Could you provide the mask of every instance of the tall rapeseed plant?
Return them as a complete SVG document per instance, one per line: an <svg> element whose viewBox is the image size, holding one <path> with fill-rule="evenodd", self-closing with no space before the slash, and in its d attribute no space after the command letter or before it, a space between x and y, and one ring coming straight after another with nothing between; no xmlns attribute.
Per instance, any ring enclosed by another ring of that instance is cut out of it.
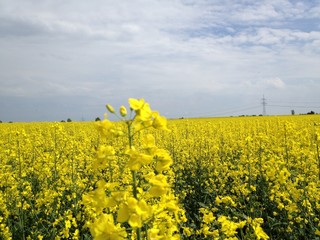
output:
<svg viewBox="0 0 320 240"><path fill-rule="evenodd" d="M172 159L167 151L156 146L155 137L151 134L144 134L145 130L151 128L168 131L166 118L151 109L148 103L143 99L137 99L129 98L130 111L129 118L126 107L120 106L119 116L111 105L105 105L109 112L116 115L121 121L125 127L116 124L107 119L97 123L98 129L102 136L110 140L124 136L128 139L126 147L120 151L112 144L116 141L110 141L97 147L97 155L93 167L100 177L94 190L83 195L83 202L90 220L86 223L94 239L124 239L128 238L135 239L180 239L180 223L186 220L183 210L180 206L171 186L173 178L173 173L171 169ZM125 165L119 168L118 176L113 172L117 163L117 159L122 157L126 159ZM142 141L137 141L138 137L142 137Z"/></svg>

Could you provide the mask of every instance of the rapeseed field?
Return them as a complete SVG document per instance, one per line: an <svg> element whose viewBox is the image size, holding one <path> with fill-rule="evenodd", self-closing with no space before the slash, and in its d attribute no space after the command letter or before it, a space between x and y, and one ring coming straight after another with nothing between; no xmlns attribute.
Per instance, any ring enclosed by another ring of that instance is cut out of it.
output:
<svg viewBox="0 0 320 240"><path fill-rule="evenodd" d="M119 120L114 122L106 118L98 122L34 123L0 123L0 239L163 239L320 239L320 115L211 118L168 120L155 111L142 99L129 99L128 105L116 110L110 105L106 105L108 114L117 116Z"/></svg>

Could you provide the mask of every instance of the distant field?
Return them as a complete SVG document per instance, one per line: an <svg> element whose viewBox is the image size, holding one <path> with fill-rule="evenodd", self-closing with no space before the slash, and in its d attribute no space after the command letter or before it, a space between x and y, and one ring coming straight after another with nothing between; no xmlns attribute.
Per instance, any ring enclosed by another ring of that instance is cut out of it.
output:
<svg viewBox="0 0 320 240"><path fill-rule="evenodd" d="M130 144L135 146L128 149L127 126L119 122L113 124L119 136L100 135L94 122L38 123L0 123L0 239L90 239L103 233L104 239L125 239L130 237L136 239L211 239L320 239L320 115L306 115L302 116L283 116L212 118L168 120L169 131L148 128L131 135ZM112 234L103 229L104 225L115 230ZM130 209L129 198L138 206ZM161 180L160 176L165 176L167 182ZM177 197L168 199L169 194ZM104 222L100 219L101 215L105 217ZM97 189L104 189L99 194ZM166 154L167 150L172 160ZM163 212L158 211L163 206ZM171 204L178 204L170 208ZM171 221L165 225L165 221Z"/></svg>

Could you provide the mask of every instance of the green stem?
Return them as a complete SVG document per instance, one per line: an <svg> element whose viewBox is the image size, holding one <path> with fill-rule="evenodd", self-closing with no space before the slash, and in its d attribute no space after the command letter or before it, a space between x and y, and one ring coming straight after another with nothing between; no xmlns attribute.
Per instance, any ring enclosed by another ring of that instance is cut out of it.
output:
<svg viewBox="0 0 320 240"><path fill-rule="evenodd" d="M130 172L132 173L132 177L133 181L132 184L133 190L133 194L134 198L138 200L137 193L137 172L133 170ZM133 146L133 134L131 130L132 130L131 128L133 120L128 122L127 121L128 137L129 144L130 150ZM140 240L141 238L141 228L137 228L136 231L137 239Z"/></svg>
<svg viewBox="0 0 320 240"><path fill-rule="evenodd" d="M130 150L133 146L133 134L131 132L131 128L132 122L126 122L127 124L128 136Z"/></svg>
<svg viewBox="0 0 320 240"><path fill-rule="evenodd" d="M18 210L19 214L19 222L22 233L22 239L24 240L25 238L25 232L24 217L24 213L23 208L24 202L22 194L23 189L22 176L22 166L21 157L20 146L20 142L21 141L17 140L17 153L19 172L19 200L21 204L21 205Z"/></svg>
<svg viewBox="0 0 320 240"><path fill-rule="evenodd" d="M57 133L56 128L55 126L54 133L54 174L53 179L54 183L55 183L57 176L57 153L56 155L57 149Z"/></svg>
<svg viewBox="0 0 320 240"><path fill-rule="evenodd" d="M137 228L136 231L137 236L137 240L140 240L141 238L141 228Z"/></svg>
<svg viewBox="0 0 320 240"><path fill-rule="evenodd" d="M317 141L317 135L316 138L316 155L318 162L318 180L320 180L320 160L319 147Z"/></svg>
<svg viewBox="0 0 320 240"><path fill-rule="evenodd" d="M286 124L284 124L284 141L285 147L286 161L286 166L288 166L289 157L288 152L287 137L287 131Z"/></svg>
<svg viewBox="0 0 320 240"><path fill-rule="evenodd" d="M133 184L133 194L134 198L138 199L137 196L137 180L136 171L132 171L134 170L130 171L132 172Z"/></svg>

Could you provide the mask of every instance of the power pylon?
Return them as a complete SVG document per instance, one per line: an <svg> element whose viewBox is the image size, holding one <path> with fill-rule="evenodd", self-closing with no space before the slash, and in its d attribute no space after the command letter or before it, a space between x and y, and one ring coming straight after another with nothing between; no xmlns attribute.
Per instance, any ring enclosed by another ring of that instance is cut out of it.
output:
<svg viewBox="0 0 320 240"><path fill-rule="evenodd" d="M262 102L260 103L262 103L263 111L262 115L265 116L266 114L266 106L267 104L266 99L263 94Z"/></svg>

